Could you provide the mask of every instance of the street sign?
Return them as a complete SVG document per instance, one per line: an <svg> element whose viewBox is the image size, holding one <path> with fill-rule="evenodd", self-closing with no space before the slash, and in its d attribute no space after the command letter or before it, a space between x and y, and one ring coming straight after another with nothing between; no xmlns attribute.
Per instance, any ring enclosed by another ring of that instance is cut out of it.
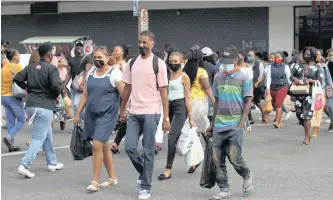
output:
<svg viewBox="0 0 333 200"><path fill-rule="evenodd" d="M140 22L139 20L140 26L139 26L140 28L140 32L149 30L149 19L148 10L144 8L140 10L140 18L139 16L140 20L139 18Z"/></svg>
<svg viewBox="0 0 333 200"><path fill-rule="evenodd" d="M134 0L133 5L133 16L137 17L139 12L139 5L138 0Z"/></svg>

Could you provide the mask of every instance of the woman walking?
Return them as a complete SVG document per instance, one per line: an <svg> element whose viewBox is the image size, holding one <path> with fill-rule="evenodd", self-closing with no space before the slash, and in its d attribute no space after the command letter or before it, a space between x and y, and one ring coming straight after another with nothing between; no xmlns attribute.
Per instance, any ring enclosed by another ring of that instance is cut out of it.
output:
<svg viewBox="0 0 333 200"><path fill-rule="evenodd" d="M20 147L16 146L14 143L14 138L17 133L23 128L25 121L24 100L13 96L12 92L12 88L13 78L16 74L22 70L22 66L19 64L20 58L19 52L15 49L6 49L6 56L8 59L9 63L5 64L1 70L1 102L5 109L6 114L7 118L8 128L8 136L3 138L2 140L7 147L10 152L16 151L20 151Z"/></svg>
<svg viewBox="0 0 333 200"><path fill-rule="evenodd" d="M169 113L169 117L171 124L171 130L168 136L168 146L167 163L166 167L165 172L158 177L159 180L166 180L171 178L171 171L176 151L176 147L179 137L181 134L181 130L187 118L189 119L190 126L193 127L194 123L192 119L192 108L190 92L190 79L186 74L182 72L181 65L182 56L179 52L175 52L170 55L169 60L169 67L171 70L171 74L170 81L168 87Z"/></svg>
<svg viewBox="0 0 333 200"><path fill-rule="evenodd" d="M267 81L266 90L267 96L271 96L273 105L275 107L276 111L276 116L275 121L272 125L276 128L282 128L283 126L282 113L282 107L287 94L290 83L290 70L289 66L285 63L285 58L283 53L278 51L275 55L275 60L273 64L269 66L268 65L267 77Z"/></svg>
<svg viewBox="0 0 333 200"><path fill-rule="evenodd" d="M117 184L117 179L115 173L110 146L108 142L111 134L116 125L118 117L118 113L120 102L120 97L122 93L124 85L121 81L122 79L122 74L119 68L112 67L107 64L109 60L109 53L106 47L96 49L94 53L94 63L95 67L88 72L87 79L81 100L79 104L78 109L75 115L74 123L79 125L80 118L80 114L85 107L84 128L82 139L92 140L93 148L93 179L90 185L86 189L91 192L95 192L99 190L99 186L105 187ZM99 178L103 161L109 177L109 180L99 185Z"/></svg>
<svg viewBox="0 0 333 200"><path fill-rule="evenodd" d="M317 56L316 49L312 47L307 47L302 51L304 62L299 65L298 67L296 66L292 73L291 78L292 82L296 85L303 85L305 84L310 86L310 92L315 81L320 81L322 84L322 79L324 75L322 70L319 66L315 65L315 60ZM305 137L302 143L303 146L306 146L310 144L310 138L311 120L313 116L313 112L312 107L313 101L311 92L309 94L295 95L296 100L295 104L296 108L296 116L303 127L304 127Z"/></svg>

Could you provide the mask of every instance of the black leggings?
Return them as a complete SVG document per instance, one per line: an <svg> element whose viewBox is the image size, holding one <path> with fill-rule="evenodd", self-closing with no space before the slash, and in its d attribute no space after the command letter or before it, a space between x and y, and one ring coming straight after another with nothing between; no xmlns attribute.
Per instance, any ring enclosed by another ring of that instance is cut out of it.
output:
<svg viewBox="0 0 333 200"><path fill-rule="evenodd" d="M185 99L176 99L178 100L169 101L169 116L171 123L171 130L168 136L168 146L167 163L166 167L167 169L171 169L172 167L176 151L176 147L180 134L181 136L181 131L187 118L187 111L185 101Z"/></svg>

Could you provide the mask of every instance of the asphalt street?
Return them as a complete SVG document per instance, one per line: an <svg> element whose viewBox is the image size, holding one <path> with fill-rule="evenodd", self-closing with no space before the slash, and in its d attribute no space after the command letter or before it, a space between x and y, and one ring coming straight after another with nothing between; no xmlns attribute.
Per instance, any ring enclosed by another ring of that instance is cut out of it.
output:
<svg viewBox="0 0 333 200"><path fill-rule="evenodd" d="M232 200L333 200L333 133L327 133L328 124L324 123L319 139L312 139L310 146L300 146L303 139L303 128L297 124L295 116L287 121L283 129L273 129L272 124L262 125L256 113L256 123L252 128L252 134L244 134L244 142L243 155L254 175L255 189L251 196L245 198L241 191L242 180L229 163L228 167L229 179L231 184ZM90 183L92 176L92 163L91 158L81 161L73 161L69 148L71 124L64 131L60 131L57 125L54 130L54 144L59 162L63 162L65 166L63 170L54 172L46 171L45 158L42 154L38 155L31 170L36 176L32 179L27 179L17 174L17 168L24 152L9 153L2 143L1 148L1 182L1 199L6 200L102 200L106 199L121 200L137 200L135 189L138 175L124 151L122 143L120 149L121 153L114 156L114 161L119 185L107 188L102 188L98 193L88 194L85 189ZM164 171L167 151L167 140L164 136L163 150L156 158L153 177L153 193L152 200L205 200L218 191L217 187L209 190L200 188L199 184L201 165L195 174L190 175L186 173L188 168L185 164L185 158L177 155L172 172L172 179L161 182L157 180L157 176ZM31 138L31 127L26 126L16 137L16 143L25 151L25 142ZM103 169L100 182L107 180L107 172ZM6 136L7 131L2 129L2 137Z"/></svg>

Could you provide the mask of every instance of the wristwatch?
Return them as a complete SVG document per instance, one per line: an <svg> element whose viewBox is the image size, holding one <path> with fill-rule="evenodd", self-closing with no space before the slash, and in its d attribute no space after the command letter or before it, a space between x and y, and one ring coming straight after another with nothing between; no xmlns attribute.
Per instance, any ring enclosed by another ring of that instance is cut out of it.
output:
<svg viewBox="0 0 333 200"><path fill-rule="evenodd" d="M164 121L169 122L169 118L167 117L168 118L164 118Z"/></svg>

